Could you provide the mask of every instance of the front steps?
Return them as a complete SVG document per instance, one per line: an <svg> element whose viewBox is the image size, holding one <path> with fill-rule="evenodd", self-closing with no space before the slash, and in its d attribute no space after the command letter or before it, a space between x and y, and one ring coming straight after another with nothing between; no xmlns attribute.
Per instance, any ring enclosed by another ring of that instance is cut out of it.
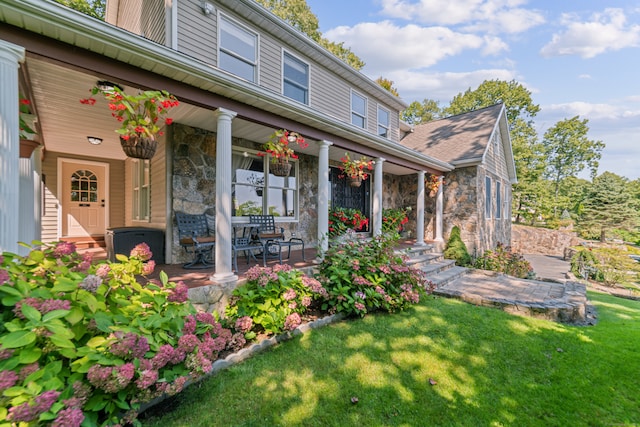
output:
<svg viewBox="0 0 640 427"><path fill-rule="evenodd" d="M409 258L406 262L407 265L421 269L426 275L427 279L434 283L438 287L443 286L464 275L469 271L467 268L461 267L455 265L455 260L449 260L444 258L442 253L434 252L434 247L429 244L424 246L415 246L411 248L400 251L398 251L409 256Z"/></svg>
<svg viewBox="0 0 640 427"><path fill-rule="evenodd" d="M86 253L92 253L92 260L106 260L107 258L106 244L104 235L96 235L92 236L70 237L64 237L59 240L74 243L76 247L77 252L82 255Z"/></svg>

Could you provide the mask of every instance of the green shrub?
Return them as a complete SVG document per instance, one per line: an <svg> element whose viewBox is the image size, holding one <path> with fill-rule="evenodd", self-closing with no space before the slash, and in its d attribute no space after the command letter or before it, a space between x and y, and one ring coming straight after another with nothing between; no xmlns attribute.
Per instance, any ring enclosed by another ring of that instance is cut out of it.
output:
<svg viewBox="0 0 640 427"><path fill-rule="evenodd" d="M141 284L137 281L153 272L155 265L147 244L137 245L129 257L117 255L121 263L90 264L90 256L80 257L71 243L62 242L54 245L41 245L23 257L8 252L0 256L0 426L53 425L58 426L134 424L141 403L166 393L173 394L181 390L185 382L209 372L220 351L227 349L232 339L232 331L223 328L209 313L198 313L187 300L187 286L183 283L169 283L166 274L162 273L160 281Z"/></svg>
<svg viewBox="0 0 640 427"><path fill-rule="evenodd" d="M379 310L391 312L402 309L411 304L418 302L421 295L432 290L433 284L427 280L421 270L406 266L405 257L394 253L392 245L396 240L386 234L370 240L352 240L329 248L325 254L323 261L319 266L318 279L329 294L321 307L331 313L342 312L348 315L353 314L363 316L368 312Z"/></svg>
<svg viewBox="0 0 640 427"><path fill-rule="evenodd" d="M530 279L536 277L531 265L522 255L512 252L511 248L500 243L498 243L495 249L485 251L483 255L477 259L474 264L475 268L500 272L514 277Z"/></svg>
<svg viewBox="0 0 640 427"><path fill-rule="evenodd" d="M571 271L576 277L588 280L591 279L598 281L602 281L603 279L602 273L599 267L599 263L597 258L591 249L582 249L574 253L570 261Z"/></svg>
<svg viewBox="0 0 640 427"><path fill-rule="evenodd" d="M450 236L445 248L444 255L445 259L452 259L456 260L456 265L463 266L471 266L471 257L468 252L466 245L461 238L460 229L458 226L453 226Z"/></svg>
<svg viewBox="0 0 640 427"><path fill-rule="evenodd" d="M327 292L317 280L309 277L287 265L275 265L271 268L253 267L246 272L247 283L234 290L232 299L226 309L226 314L231 322L235 322L236 329L244 332L246 340L255 338L257 332L263 332L269 334L277 334L285 330L292 330L299 326L302 320L300 315L305 313L315 301Z"/></svg>

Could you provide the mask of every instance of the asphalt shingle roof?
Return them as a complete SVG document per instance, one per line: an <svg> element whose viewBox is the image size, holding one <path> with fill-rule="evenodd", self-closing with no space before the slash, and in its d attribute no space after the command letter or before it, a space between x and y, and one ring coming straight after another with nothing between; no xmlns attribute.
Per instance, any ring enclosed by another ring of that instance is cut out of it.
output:
<svg viewBox="0 0 640 427"><path fill-rule="evenodd" d="M414 131L403 138L401 144L424 154L449 163L454 163L462 161L482 158L490 141L491 135L498 121L503 105L497 104L492 106L462 114L421 124L415 126Z"/></svg>

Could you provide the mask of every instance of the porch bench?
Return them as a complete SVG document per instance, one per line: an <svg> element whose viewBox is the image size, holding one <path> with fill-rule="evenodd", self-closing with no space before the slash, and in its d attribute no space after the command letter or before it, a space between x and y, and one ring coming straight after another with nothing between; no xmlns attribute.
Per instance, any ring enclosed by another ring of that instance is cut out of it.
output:
<svg viewBox="0 0 640 427"><path fill-rule="evenodd" d="M200 269L212 267L214 264L212 261L212 254L215 243L215 237L210 229L206 214L189 214L181 212L176 212L176 220L178 228L179 242L187 254L193 254L193 260L184 264L182 268L189 269Z"/></svg>

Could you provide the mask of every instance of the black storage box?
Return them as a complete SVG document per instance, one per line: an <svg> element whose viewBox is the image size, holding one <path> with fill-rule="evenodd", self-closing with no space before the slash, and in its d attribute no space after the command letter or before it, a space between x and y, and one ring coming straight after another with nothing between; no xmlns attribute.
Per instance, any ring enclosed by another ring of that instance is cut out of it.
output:
<svg viewBox="0 0 640 427"><path fill-rule="evenodd" d="M115 254L122 254L128 256L133 248L140 243L146 243L149 247L152 253L152 259L157 263L165 263L164 250L164 231L159 229L140 227L119 227L107 229L105 236L108 260L116 262Z"/></svg>

